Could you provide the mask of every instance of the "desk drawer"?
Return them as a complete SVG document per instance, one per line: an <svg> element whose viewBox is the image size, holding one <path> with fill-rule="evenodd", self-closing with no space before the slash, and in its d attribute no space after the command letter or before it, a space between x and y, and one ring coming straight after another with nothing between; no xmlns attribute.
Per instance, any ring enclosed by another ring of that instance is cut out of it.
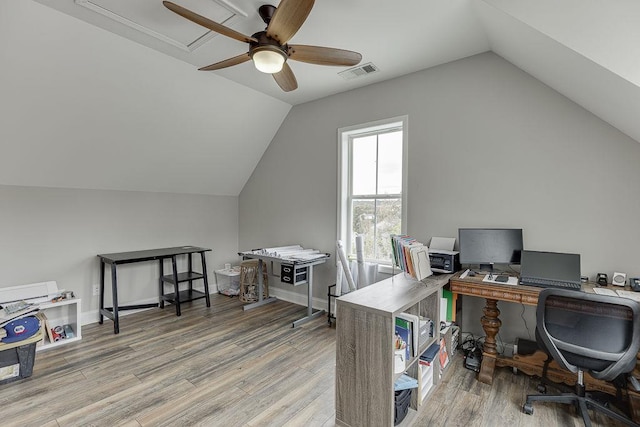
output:
<svg viewBox="0 0 640 427"><path fill-rule="evenodd" d="M307 283L307 267L297 267L291 264L281 264L281 274L280 280L285 283L296 285L300 284Z"/></svg>

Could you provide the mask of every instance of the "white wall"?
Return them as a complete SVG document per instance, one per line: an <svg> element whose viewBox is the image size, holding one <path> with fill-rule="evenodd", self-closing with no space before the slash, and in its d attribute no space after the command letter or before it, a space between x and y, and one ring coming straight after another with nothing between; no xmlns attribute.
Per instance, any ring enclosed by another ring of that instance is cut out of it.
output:
<svg viewBox="0 0 640 427"><path fill-rule="evenodd" d="M337 128L407 114L409 118L408 232L424 242L432 236L457 236L458 227L523 227L526 249L574 252L582 254L582 273L593 277L598 272L622 271L640 277L637 245L640 240L638 223L640 176L637 169L640 159L640 144L493 53L486 53L392 80L294 107L288 115L240 196L240 249L296 243L334 253L336 218ZM527 337L523 317L532 331L532 310L513 304L501 304L503 327L500 338L508 342L516 336ZM319 305L326 301L326 286L333 283L335 258L318 272L314 294ZM483 301L466 297L463 329L481 333L478 314ZM304 293L306 289L295 289L276 283L275 291Z"/></svg>
<svg viewBox="0 0 640 427"><path fill-rule="evenodd" d="M207 253L207 269L211 292L215 291L215 269L220 269L225 262L238 262L238 197L139 192L62 189L0 185L0 287L55 280L59 287L74 291L81 298L85 321L97 321L98 297L92 296L92 285L99 283L99 263L96 254L188 245L205 247L214 250ZM120 303L157 300L158 266L157 261L118 266L118 293ZM111 286L107 269L106 286ZM180 264L186 269L186 256ZM200 267L199 258L193 265Z"/></svg>

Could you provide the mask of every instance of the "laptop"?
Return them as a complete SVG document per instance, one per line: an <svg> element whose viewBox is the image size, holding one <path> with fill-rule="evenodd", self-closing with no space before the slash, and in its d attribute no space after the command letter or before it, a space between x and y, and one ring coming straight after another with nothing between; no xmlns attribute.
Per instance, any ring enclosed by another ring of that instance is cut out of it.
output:
<svg viewBox="0 0 640 427"><path fill-rule="evenodd" d="M532 286L560 288L577 290L581 290L581 283L580 254L533 251L523 250L521 258L521 273L520 284Z"/></svg>

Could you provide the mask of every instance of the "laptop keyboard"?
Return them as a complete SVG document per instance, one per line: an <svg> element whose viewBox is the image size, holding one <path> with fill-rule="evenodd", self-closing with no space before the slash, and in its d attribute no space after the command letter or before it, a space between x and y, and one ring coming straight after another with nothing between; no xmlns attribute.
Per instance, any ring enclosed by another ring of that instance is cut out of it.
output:
<svg viewBox="0 0 640 427"><path fill-rule="evenodd" d="M554 288L574 290L581 290L581 284L579 283L567 282L555 280L534 278L521 278L521 284L531 286L546 288Z"/></svg>

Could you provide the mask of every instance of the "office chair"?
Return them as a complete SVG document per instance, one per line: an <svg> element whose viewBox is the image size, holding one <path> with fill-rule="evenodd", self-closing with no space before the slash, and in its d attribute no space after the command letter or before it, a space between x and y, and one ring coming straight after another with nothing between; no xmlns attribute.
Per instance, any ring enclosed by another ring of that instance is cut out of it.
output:
<svg viewBox="0 0 640 427"><path fill-rule="evenodd" d="M533 401L541 401L574 404L581 415L586 427L591 427L588 409L601 412L630 426L639 426L628 418L610 409L585 392L584 379L584 372L588 372L594 378L612 382L620 377L626 382L625 375L633 370L636 364L636 358L640 345L640 304L630 299L562 289L548 288L540 292L537 306L536 339L539 346L549 355L546 364L551 361L551 357L561 366L573 373L578 373L574 393L528 395L522 410L528 414L533 414Z"/></svg>

